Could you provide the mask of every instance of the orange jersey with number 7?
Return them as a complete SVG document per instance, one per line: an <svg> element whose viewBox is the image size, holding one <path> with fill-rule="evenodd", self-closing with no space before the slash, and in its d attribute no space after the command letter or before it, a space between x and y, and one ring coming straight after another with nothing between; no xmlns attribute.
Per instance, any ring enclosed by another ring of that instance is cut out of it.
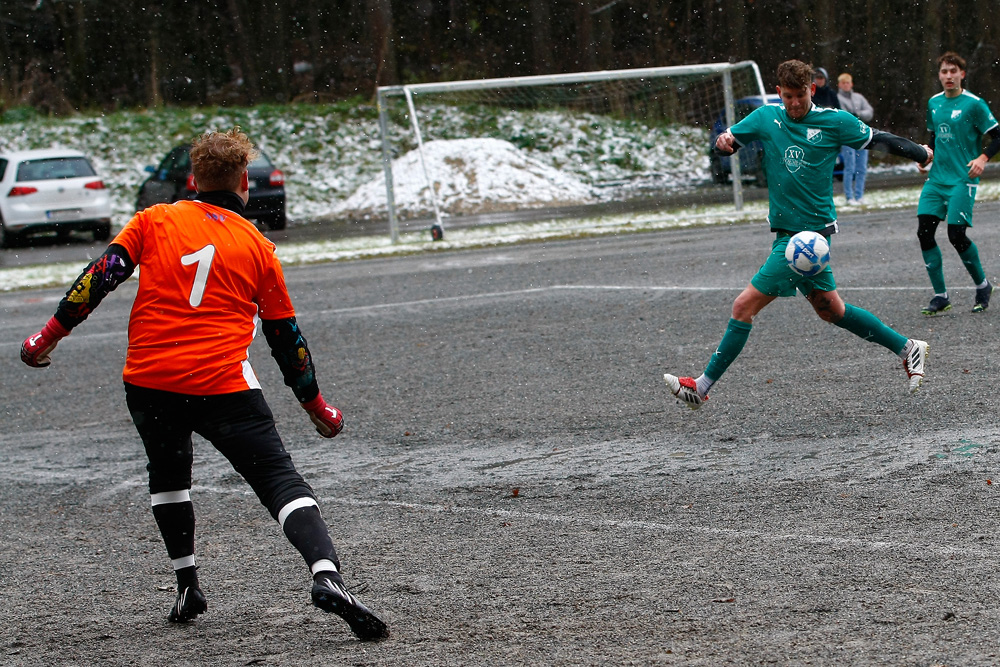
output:
<svg viewBox="0 0 1000 667"><path fill-rule="evenodd" d="M236 392L260 387L249 361L249 348L256 333L258 317L267 320L294 317L294 312L274 246L249 221L227 209L197 201L180 201L173 204L156 205L136 214L112 242L123 246L139 268L139 288L130 317L128 335L129 342L123 377L126 382L143 387L193 395L212 395Z"/></svg>

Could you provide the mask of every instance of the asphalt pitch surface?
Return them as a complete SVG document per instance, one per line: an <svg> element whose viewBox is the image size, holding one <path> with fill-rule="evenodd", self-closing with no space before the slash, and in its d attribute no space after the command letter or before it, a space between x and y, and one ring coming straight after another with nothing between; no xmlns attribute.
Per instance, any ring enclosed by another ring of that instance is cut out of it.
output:
<svg viewBox="0 0 1000 667"><path fill-rule="evenodd" d="M286 274L326 397L346 413L348 429L334 441L319 439L283 384L263 342L254 343L252 357L288 448L320 498L352 590L390 623L392 637L377 644L359 644L341 621L310 606L307 569L244 483L210 445L196 438L194 499L198 516L197 557L210 609L194 623L175 627L164 620L174 597L172 572L150 513L142 450L125 409L120 374L134 282L123 286L57 350L52 368L28 370L17 358L18 343L51 316L62 290L36 290L1 295L0 580L6 607L0 627L0 663L7 665L228 665L793 664L994 665L1000 663L998 344L1000 302L983 315L970 314L974 293L954 250L943 247L954 309L937 319L919 314L930 295L915 236L914 210L845 215L832 251L841 294L901 331L931 343L927 382L916 396L910 396L898 357L820 321L803 298L779 299L758 317L746 349L697 413L678 405L663 386L662 373L698 374L722 335L733 299L759 265L772 239L763 224L703 228L292 268ZM983 202L972 233L992 279L1000 272L999 205Z"/></svg>

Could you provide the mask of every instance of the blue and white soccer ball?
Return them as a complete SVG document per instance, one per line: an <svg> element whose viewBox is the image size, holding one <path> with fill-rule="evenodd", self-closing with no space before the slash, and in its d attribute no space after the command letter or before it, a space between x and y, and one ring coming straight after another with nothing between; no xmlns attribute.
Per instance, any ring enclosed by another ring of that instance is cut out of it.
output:
<svg viewBox="0 0 1000 667"><path fill-rule="evenodd" d="M803 231L791 236L785 251L785 257L790 268L797 273L807 277L814 276L826 268L830 260L830 247L825 237L813 231Z"/></svg>

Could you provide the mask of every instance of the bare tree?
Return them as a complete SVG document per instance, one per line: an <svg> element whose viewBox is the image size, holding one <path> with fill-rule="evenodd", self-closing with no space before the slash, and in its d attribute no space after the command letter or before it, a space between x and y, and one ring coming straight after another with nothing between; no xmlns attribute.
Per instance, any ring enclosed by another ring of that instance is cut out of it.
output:
<svg viewBox="0 0 1000 667"><path fill-rule="evenodd" d="M391 85L399 82L395 47L393 41L393 16L391 0L366 0L369 17L369 27L374 46L375 60L377 64L376 79L376 85Z"/></svg>
<svg viewBox="0 0 1000 667"><path fill-rule="evenodd" d="M551 27L551 18L548 0L531 0L530 5L532 44L533 68L536 74L552 73L553 69L553 57Z"/></svg>

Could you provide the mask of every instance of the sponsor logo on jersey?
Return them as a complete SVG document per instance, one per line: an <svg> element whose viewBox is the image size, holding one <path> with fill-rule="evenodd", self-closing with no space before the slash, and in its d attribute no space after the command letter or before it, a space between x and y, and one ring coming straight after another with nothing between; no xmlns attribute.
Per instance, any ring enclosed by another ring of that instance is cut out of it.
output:
<svg viewBox="0 0 1000 667"><path fill-rule="evenodd" d="M942 123L938 125L938 129L936 134L936 138L946 142L950 141L954 138L951 132L950 125L946 123Z"/></svg>
<svg viewBox="0 0 1000 667"><path fill-rule="evenodd" d="M807 128L807 141L814 144L822 140L822 130L817 128Z"/></svg>
<svg viewBox="0 0 1000 667"><path fill-rule="evenodd" d="M794 173L800 170L806 164L804 159L805 151L800 147L793 145L785 149L783 157L783 161L789 172Z"/></svg>

